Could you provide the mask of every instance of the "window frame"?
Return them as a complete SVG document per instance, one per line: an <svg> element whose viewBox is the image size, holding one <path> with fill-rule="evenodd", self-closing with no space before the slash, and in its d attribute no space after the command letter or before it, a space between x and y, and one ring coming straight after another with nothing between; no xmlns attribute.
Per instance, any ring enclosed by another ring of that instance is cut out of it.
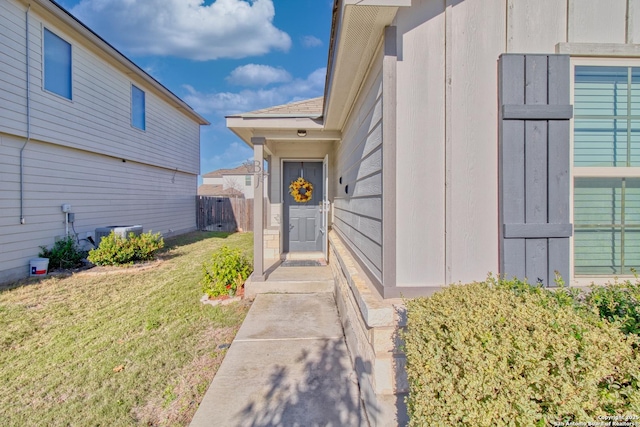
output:
<svg viewBox="0 0 640 427"><path fill-rule="evenodd" d="M575 178L640 178L640 167L619 167L613 166L591 167L575 167L574 162L574 155L575 143L574 139L575 125L575 116L570 121L570 164L569 169L570 177L570 216L573 227L573 231L570 241L570 261L571 283L576 286L588 286L594 283L602 285L610 282L616 277L625 278L633 278L633 274L603 275L576 275L575 270L575 225L574 216ZM570 95L571 103L575 108L575 72L576 66L640 67L640 58L582 57L570 57L571 68L570 81Z"/></svg>
<svg viewBox="0 0 640 427"><path fill-rule="evenodd" d="M133 128L146 133L146 91L145 91L133 83L131 83L130 96L130 123ZM139 91L142 95L142 127L136 126L136 121L135 108L137 104L134 104L134 92L135 90Z"/></svg>
<svg viewBox="0 0 640 427"><path fill-rule="evenodd" d="M250 175L245 175L245 187L251 186L253 184L252 180L252 176Z"/></svg>
<svg viewBox="0 0 640 427"><path fill-rule="evenodd" d="M41 41L42 39L41 47L42 63L41 67L42 77L42 88L43 92L47 93L70 102L73 102L73 96L74 92L73 88L74 78L74 48L73 44L63 37L57 32L42 24L41 31ZM47 87L46 69L47 65L46 46L45 36L47 32L56 37L68 45L69 45L69 85L69 97L56 92L48 88Z"/></svg>

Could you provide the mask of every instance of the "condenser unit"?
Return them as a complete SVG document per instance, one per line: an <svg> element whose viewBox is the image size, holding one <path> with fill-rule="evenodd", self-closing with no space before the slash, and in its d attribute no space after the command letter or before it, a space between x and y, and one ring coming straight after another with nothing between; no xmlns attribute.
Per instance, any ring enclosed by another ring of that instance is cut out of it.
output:
<svg viewBox="0 0 640 427"><path fill-rule="evenodd" d="M131 225L129 226L108 226L104 227L96 228L95 233L95 243L97 248L99 246L102 238L107 236L113 231L117 235L126 238L128 237L130 233L134 233L136 235L140 235L143 231L143 227L140 225Z"/></svg>

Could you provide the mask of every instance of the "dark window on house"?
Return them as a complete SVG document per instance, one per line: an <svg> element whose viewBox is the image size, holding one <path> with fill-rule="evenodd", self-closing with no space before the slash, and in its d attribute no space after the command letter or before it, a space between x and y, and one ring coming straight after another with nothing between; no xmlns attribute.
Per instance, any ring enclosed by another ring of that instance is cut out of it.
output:
<svg viewBox="0 0 640 427"><path fill-rule="evenodd" d="M131 87L131 118L132 126L142 130L146 130L145 107L145 92L140 89L133 84Z"/></svg>
<svg viewBox="0 0 640 427"><path fill-rule="evenodd" d="M245 186L251 186L252 182L252 178L251 175L246 175L245 178Z"/></svg>
<svg viewBox="0 0 640 427"><path fill-rule="evenodd" d="M44 90L51 92L68 99L72 99L72 50L71 45L61 38L45 28L44 31Z"/></svg>

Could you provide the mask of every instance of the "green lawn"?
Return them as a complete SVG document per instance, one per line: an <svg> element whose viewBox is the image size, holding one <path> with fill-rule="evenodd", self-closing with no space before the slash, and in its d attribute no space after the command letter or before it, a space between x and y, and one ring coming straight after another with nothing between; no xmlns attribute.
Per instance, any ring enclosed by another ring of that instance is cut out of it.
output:
<svg viewBox="0 0 640 427"><path fill-rule="evenodd" d="M26 280L13 289L0 292L0 426L71 426L188 425L225 354L225 344L231 343L248 310L248 303L235 303L225 306L203 305L199 300L203 294L199 283L202 263L221 245L240 248L251 255L253 235L197 232L167 241L159 263L148 269L120 269L96 274L95 269L65 277Z"/></svg>

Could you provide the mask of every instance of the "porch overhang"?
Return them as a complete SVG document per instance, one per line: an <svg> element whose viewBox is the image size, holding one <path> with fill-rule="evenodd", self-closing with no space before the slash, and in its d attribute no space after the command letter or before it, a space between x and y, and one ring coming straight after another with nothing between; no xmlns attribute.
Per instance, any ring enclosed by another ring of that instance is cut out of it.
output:
<svg viewBox="0 0 640 427"><path fill-rule="evenodd" d="M338 131L326 130L323 125L321 119L308 117L292 116L288 117L261 115L244 115L240 116L227 116L227 127L252 148L253 146L252 138L259 137L263 137L268 141L307 141L311 142L316 141L337 140L341 139L341 133Z"/></svg>

